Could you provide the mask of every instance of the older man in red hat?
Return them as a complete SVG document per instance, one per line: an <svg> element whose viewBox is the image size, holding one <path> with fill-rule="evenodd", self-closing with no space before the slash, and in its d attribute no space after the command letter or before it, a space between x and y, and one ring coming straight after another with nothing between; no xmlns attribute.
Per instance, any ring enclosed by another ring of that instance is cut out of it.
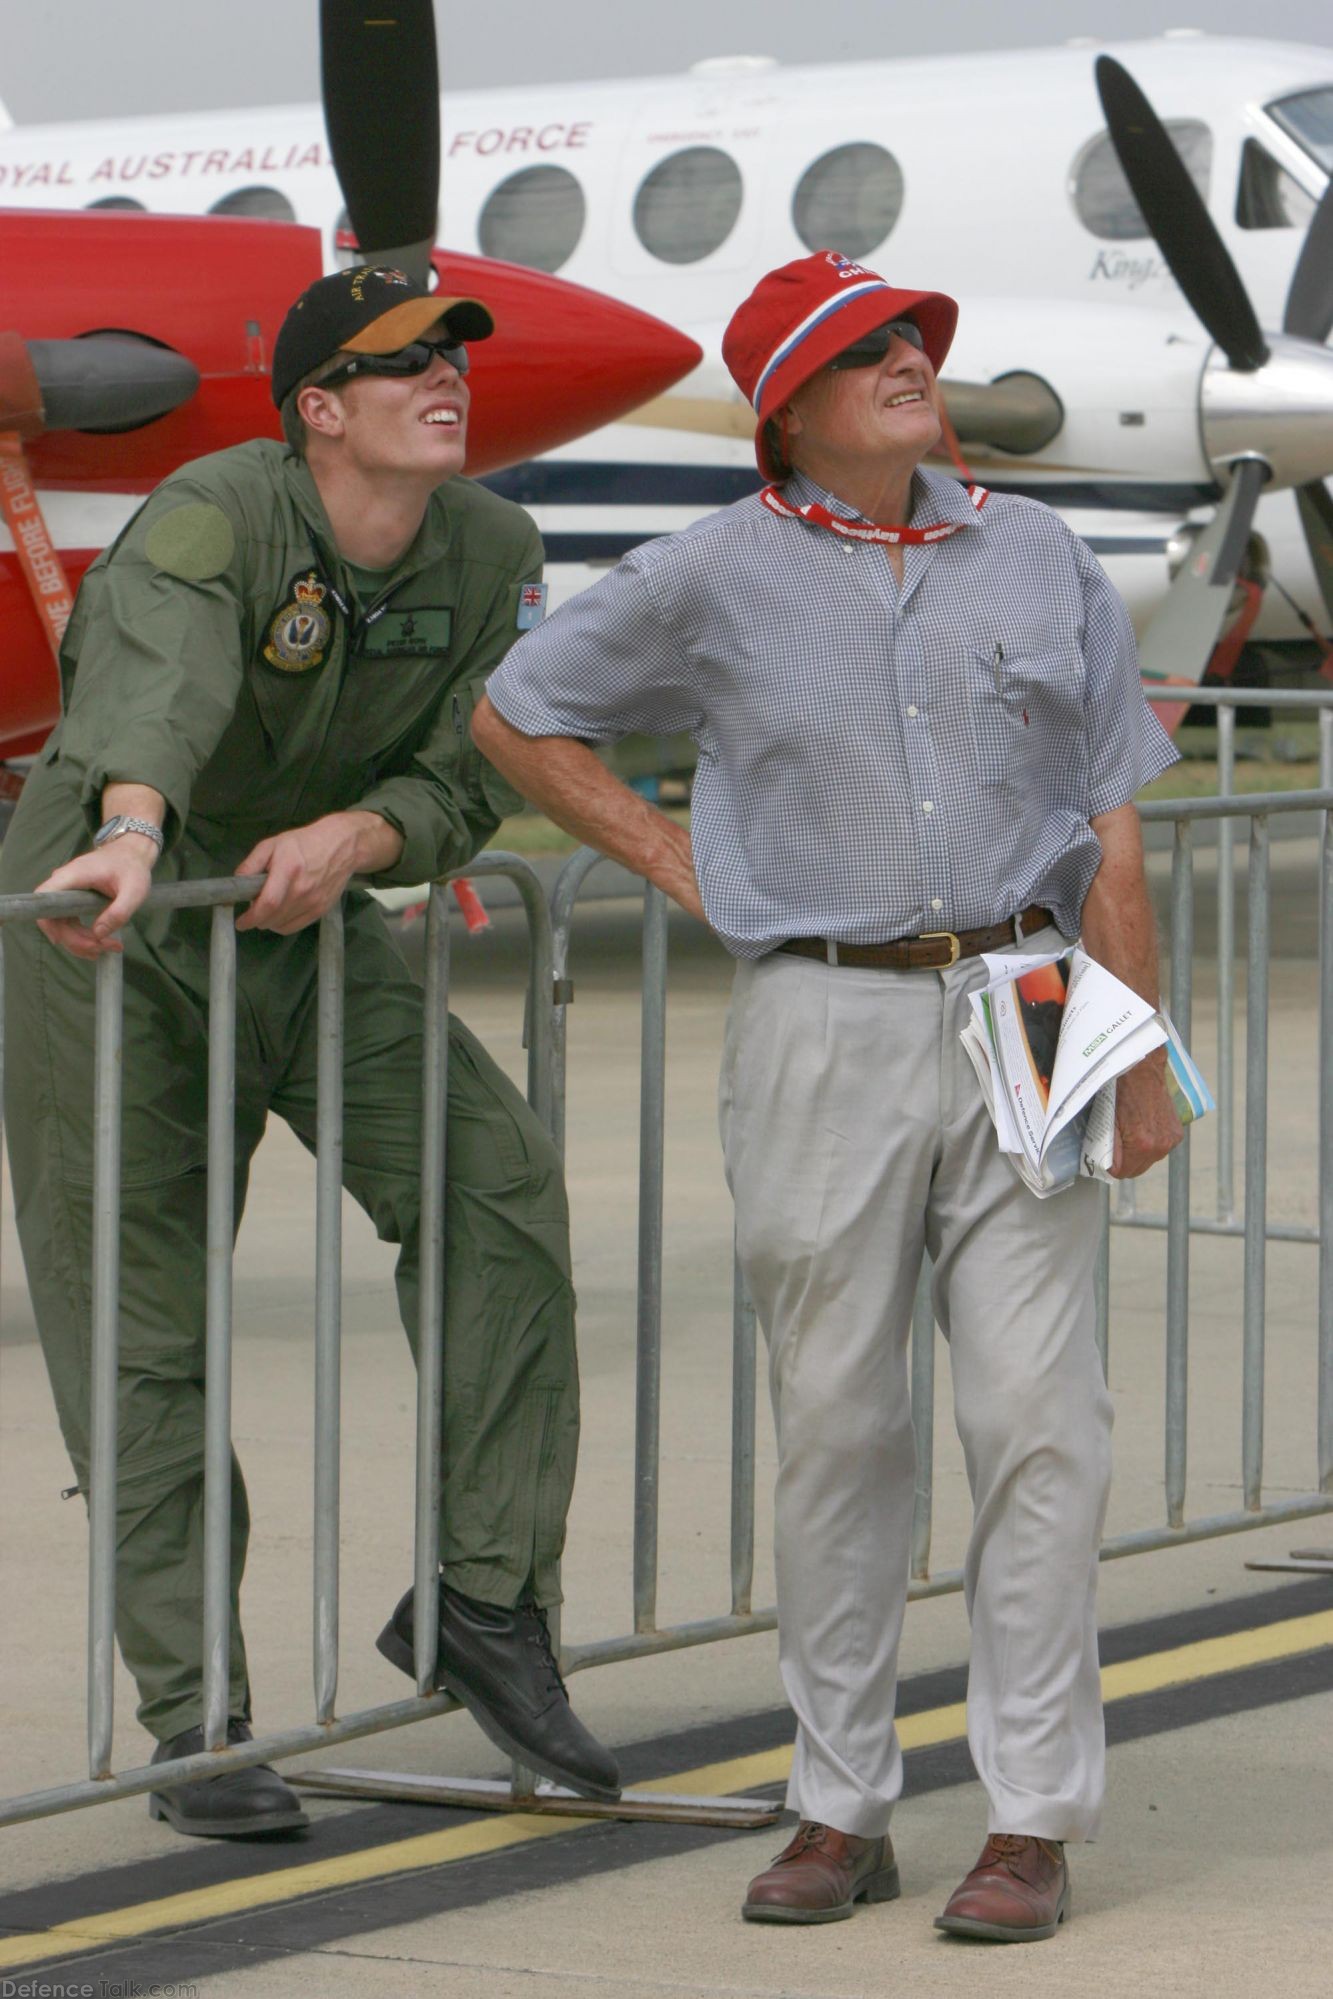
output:
<svg viewBox="0 0 1333 1999"><path fill-rule="evenodd" d="M1143 699L1126 611L1088 549L1043 505L962 485L923 464L942 436L937 380L958 312L942 294L901 289L833 251L770 272L729 323L723 356L755 411L763 492L629 555L615 572L517 644L491 679L473 727L484 753L561 824L639 871L712 926L738 961L721 1081L722 1128L743 1269L769 1344L779 1457L776 1521L781 1670L799 1725L788 1801L801 1817L796 1838L747 1891L751 1920L828 1922L899 1891L888 1826L903 1774L893 1715L913 1505L914 1461L906 1349L922 1253L932 1260L935 1315L951 1342L956 1404L975 1510L964 1581L973 1634L967 1733L990 1806L987 1844L938 1920L947 1931L1011 1942L1051 1936L1069 1911L1064 1843L1096 1832L1105 1775L1093 1591L1109 1479L1111 1410L1094 1345L1093 1279L1100 1206L1090 1181L1038 1201L1002 1155L960 1039L988 949L1047 950L1072 937L1156 1004L1156 949L1133 796L1174 754ZM699 745L690 835L617 783L586 745L637 731L686 731ZM1128 1073L1118 1091L1117 1171L1138 1175L1180 1138L1158 1056Z"/></svg>

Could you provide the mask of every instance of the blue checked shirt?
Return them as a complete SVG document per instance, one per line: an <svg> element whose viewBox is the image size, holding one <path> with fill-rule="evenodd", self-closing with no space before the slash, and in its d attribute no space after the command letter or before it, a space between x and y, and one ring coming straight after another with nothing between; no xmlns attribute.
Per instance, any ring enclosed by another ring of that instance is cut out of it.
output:
<svg viewBox="0 0 1333 1999"><path fill-rule="evenodd" d="M901 591L883 549L769 512L755 496L631 552L614 571L516 643L487 684L494 708L520 732L610 743L629 733L690 732L698 747L692 818L693 856L707 918L733 954L750 959L797 935L860 943L991 925L1036 902L1049 907L1066 936L1078 935L1082 905L1102 855L1089 818L1125 804L1177 756L1142 694L1132 630L1123 604L1090 551L1048 507L1026 499L991 494L980 513L954 478L919 468L913 482L913 523L962 522L962 531L939 543L907 547ZM852 509L797 475L783 495L857 519Z"/></svg>

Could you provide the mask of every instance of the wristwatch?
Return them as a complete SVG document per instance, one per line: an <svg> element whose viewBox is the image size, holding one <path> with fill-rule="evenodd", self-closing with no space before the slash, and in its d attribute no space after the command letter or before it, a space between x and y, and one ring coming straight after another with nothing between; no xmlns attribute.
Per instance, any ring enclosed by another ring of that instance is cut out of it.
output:
<svg viewBox="0 0 1333 1999"><path fill-rule="evenodd" d="M162 830L152 822L139 818L122 814L113 816L104 822L95 835L92 844L95 849L100 848L124 834L137 833L148 837L154 842L159 856L163 850L164 842Z"/></svg>

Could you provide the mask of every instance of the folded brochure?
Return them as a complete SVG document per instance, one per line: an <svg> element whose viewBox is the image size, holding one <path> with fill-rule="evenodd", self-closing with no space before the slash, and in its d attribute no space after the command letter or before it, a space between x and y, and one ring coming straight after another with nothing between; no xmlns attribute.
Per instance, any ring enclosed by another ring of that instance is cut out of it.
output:
<svg viewBox="0 0 1333 1999"><path fill-rule="evenodd" d="M1164 1010L1155 1009L1076 944L1050 954L985 953L989 984L971 996L972 1016L961 1038L976 1071L1000 1144L1029 1188L1043 1198L1071 1184L1079 1174L1108 1180L1113 1156L1116 1077L1165 1044L1168 1088L1183 1124L1215 1108L1209 1089Z"/></svg>

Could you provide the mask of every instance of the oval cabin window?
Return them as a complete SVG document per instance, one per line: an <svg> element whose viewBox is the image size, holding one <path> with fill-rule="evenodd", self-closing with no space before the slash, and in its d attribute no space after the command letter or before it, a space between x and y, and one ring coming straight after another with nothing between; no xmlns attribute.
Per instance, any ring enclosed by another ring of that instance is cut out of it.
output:
<svg viewBox="0 0 1333 1999"><path fill-rule="evenodd" d="M1070 175L1070 194L1078 219L1089 232L1104 240L1147 239L1150 235L1139 207L1130 190L1108 133L1103 132L1087 143L1076 158ZM1208 199L1212 153L1212 133L1207 126L1198 120L1165 120L1165 127L1205 203Z"/></svg>
<svg viewBox="0 0 1333 1999"><path fill-rule="evenodd" d="M232 191L211 205L209 213L214 215L263 219L292 223L297 219L293 204L279 191L271 187L253 186Z"/></svg>
<svg viewBox="0 0 1333 1999"><path fill-rule="evenodd" d="M552 164L527 167L509 176L492 190L482 208L477 225L480 253L551 273L560 269L573 254L581 238L586 218L586 199L578 179L566 169Z"/></svg>
<svg viewBox="0 0 1333 1999"><path fill-rule="evenodd" d="M900 217L904 193L903 174L894 156L878 144L859 142L836 147L814 161L802 176L793 197L792 218L797 235L809 251L830 248L856 260L868 254L884 242Z"/></svg>
<svg viewBox="0 0 1333 1999"><path fill-rule="evenodd" d="M743 197L742 177L736 162L720 148L701 146L684 149L659 162L642 181L633 203L634 230L646 250L664 262L681 265L701 261L723 245L739 218Z"/></svg>

